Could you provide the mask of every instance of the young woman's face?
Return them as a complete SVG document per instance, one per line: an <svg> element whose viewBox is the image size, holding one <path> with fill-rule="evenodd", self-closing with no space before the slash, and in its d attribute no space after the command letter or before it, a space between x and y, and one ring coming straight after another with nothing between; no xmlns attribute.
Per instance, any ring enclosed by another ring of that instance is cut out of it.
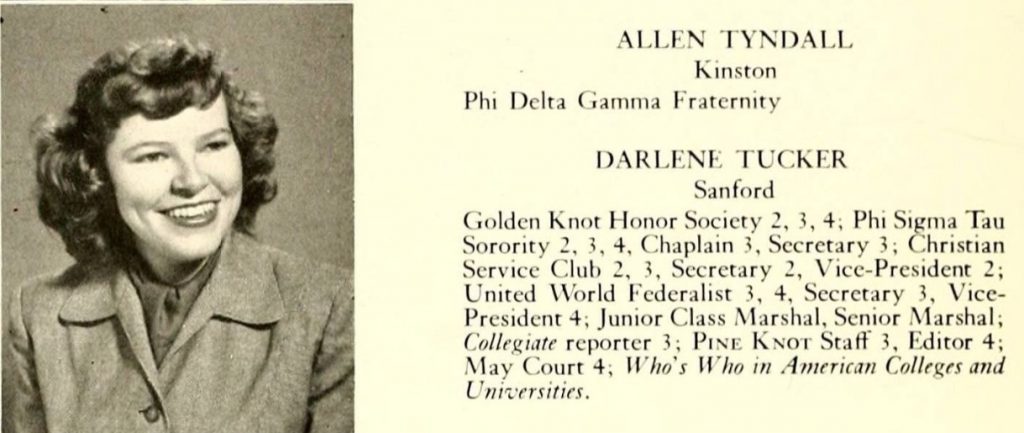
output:
<svg viewBox="0 0 1024 433"><path fill-rule="evenodd" d="M124 119L106 150L106 162L113 186L120 215L134 234L136 247L157 273L204 259L215 251L231 228L240 206L243 180L240 153L233 140L223 95L205 109L190 107L167 119L151 120L139 114Z"/></svg>

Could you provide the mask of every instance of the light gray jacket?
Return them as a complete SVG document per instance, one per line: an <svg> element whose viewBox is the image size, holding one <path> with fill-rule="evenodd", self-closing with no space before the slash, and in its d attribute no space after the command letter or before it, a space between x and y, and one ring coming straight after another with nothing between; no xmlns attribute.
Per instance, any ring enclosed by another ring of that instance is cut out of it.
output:
<svg viewBox="0 0 1024 433"><path fill-rule="evenodd" d="M16 289L10 302L5 346L10 364L5 366L5 401L11 404L3 409L4 432L252 432L351 431L353 427L353 294L350 273L310 262L260 244L238 232L228 236L218 265L189 314L159 370L154 363L139 299L124 270L98 277L94 275L75 281L72 271Z"/></svg>

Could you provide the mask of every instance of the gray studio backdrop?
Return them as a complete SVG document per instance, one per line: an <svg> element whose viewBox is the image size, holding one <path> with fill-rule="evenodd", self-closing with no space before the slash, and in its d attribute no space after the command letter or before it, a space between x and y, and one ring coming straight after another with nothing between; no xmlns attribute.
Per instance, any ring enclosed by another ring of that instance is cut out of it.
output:
<svg viewBox="0 0 1024 433"><path fill-rule="evenodd" d="M257 216L256 233L264 243L320 261L351 267L353 249L351 5L193 5L59 6L19 5L0 8L0 35L2 70L2 262L3 294L35 275L55 272L72 263L59 238L39 221L36 210L33 150L27 134L32 121L43 113L60 111L72 102L76 80L98 56L129 41L182 34L207 43L222 52L222 66L234 70L235 81L245 88L263 93L278 121L280 132L276 147L279 194Z"/></svg>

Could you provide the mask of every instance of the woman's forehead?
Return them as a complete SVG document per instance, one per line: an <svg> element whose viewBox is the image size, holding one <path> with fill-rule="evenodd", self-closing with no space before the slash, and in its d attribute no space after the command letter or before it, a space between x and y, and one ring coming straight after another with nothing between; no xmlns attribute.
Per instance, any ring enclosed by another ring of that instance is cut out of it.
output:
<svg viewBox="0 0 1024 433"><path fill-rule="evenodd" d="M141 114L136 114L123 119L116 131L111 142L111 147L122 147L147 142L191 142L220 131L230 131L226 104L223 96L219 96L213 103L204 108L191 106L172 116L161 119L151 119Z"/></svg>

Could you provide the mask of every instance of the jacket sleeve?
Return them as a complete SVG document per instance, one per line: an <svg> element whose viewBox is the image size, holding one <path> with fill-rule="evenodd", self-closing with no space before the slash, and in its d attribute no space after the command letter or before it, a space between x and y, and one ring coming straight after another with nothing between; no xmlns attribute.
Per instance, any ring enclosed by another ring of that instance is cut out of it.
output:
<svg viewBox="0 0 1024 433"><path fill-rule="evenodd" d="M3 404L3 432L25 433L46 431L44 414L35 366L33 345L26 326L23 311L22 287L17 287L9 300L7 316L5 350L7 354L4 371Z"/></svg>
<svg viewBox="0 0 1024 433"><path fill-rule="evenodd" d="M353 351L354 327L353 321L354 301L351 276L346 274L335 296L330 313L313 367L313 376L311 380L309 431L317 433L336 432L351 432L354 428L353 394L354 390L354 364Z"/></svg>

